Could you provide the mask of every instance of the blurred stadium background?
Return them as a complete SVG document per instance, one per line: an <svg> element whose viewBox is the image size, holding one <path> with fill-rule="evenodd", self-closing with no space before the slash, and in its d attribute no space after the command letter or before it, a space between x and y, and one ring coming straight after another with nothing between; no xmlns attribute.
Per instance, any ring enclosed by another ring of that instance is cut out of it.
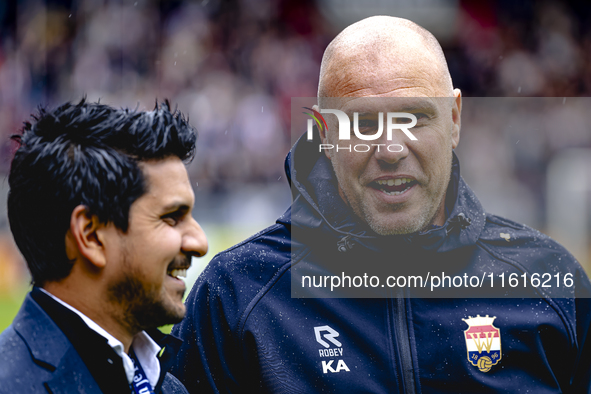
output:
<svg viewBox="0 0 591 394"><path fill-rule="evenodd" d="M29 285L25 264L13 243L6 218L7 172L14 147L8 139L40 104L51 106L84 96L115 106L152 109L156 99L170 98L200 132L197 157L189 169L196 193L195 216L209 236L210 252L204 259L196 260L188 278L189 286L214 254L273 222L290 203L290 193L283 170L283 160L290 146L291 97L315 97L322 53L327 44L344 26L368 16L381 14L408 17L433 32L443 45L455 85L468 97L559 97L553 101L516 101L528 117L524 120L519 113L487 112L486 108L513 108L511 100L485 99L467 100L459 154L463 163L462 172L489 211L515 219L547 232L569 246L585 266L589 267L589 216L591 174L585 166L589 151L569 152L568 148L591 148L590 92L591 82L591 5L583 1L443 0L198 0L9 0L0 2L0 331L11 322ZM551 223L553 217L569 223L582 217L584 224L572 234ZM547 182L548 167L555 168L556 180ZM550 164L557 155L565 160L564 166ZM556 199L567 202L554 208Z"/></svg>

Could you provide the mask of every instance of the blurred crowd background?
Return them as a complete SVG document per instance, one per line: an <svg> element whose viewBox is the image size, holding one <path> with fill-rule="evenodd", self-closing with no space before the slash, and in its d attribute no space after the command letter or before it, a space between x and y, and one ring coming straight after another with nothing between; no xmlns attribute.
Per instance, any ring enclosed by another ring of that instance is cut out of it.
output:
<svg viewBox="0 0 591 394"><path fill-rule="evenodd" d="M293 97L315 97L322 51L336 34L351 23L373 14L408 17L434 33L443 46L455 85L467 99L460 149L463 175L474 188L488 210L548 231L548 186L567 191L563 183L548 185L547 172L553 157L571 147L591 148L590 94L591 90L591 4L581 1L484 0L480 1L436 0L98 0L2 0L0 10L0 293L8 293L28 282L25 266L12 242L5 215L6 177L14 145L8 139L40 104L51 106L85 97L115 106L152 109L156 99L170 98L200 132L197 158L189 167L197 198L194 215L210 236L210 255L274 221L289 205L290 193L283 170L283 160L291 144L291 101ZM468 101L473 97L559 97L558 101L516 101L529 117L487 111L487 107L516 108L498 99ZM590 241L585 251L577 252L585 265ZM590 172L581 171L583 177L591 178Z"/></svg>

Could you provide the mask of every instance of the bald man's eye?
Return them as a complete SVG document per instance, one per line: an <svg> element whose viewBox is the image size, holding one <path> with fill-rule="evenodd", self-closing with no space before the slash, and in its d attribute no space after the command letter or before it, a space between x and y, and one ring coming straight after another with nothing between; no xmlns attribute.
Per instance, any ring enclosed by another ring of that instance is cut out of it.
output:
<svg viewBox="0 0 591 394"><path fill-rule="evenodd" d="M427 125L429 120L430 120L430 116L428 114L422 113L413 113L413 114L417 119L417 124L413 127L421 127ZM407 122L404 123L410 123L411 121L412 120L407 118ZM403 123L405 122L400 122Z"/></svg>
<svg viewBox="0 0 591 394"><path fill-rule="evenodd" d="M378 131L377 130L379 125L377 120L371 119L359 119L358 125L360 133L365 134Z"/></svg>
<svg viewBox="0 0 591 394"><path fill-rule="evenodd" d="M409 117L401 117L397 118L393 118L391 123L398 124L410 124L413 120ZM426 120L430 118L429 117L428 115L424 113L412 113L417 119L417 124L419 124L422 120Z"/></svg>

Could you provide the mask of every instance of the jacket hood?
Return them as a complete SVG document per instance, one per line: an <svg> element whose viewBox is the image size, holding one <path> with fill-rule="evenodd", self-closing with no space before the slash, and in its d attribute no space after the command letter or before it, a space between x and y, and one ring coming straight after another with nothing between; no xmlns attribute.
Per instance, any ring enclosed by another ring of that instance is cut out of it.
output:
<svg viewBox="0 0 591 394"><path fill-rule="evenodd" d="M409 234L385 236L378 235L349 208L339 195L336 178L331 164L324 154L318 151L320 140L317 132L312 141L307 141L305 134L296 142L286 157L285 170L292 190L293 202L291 207L277 222L292 226L292 234L296 232L304 237L325 238L334 242L339 251L345 252L359 245L375 251L382 251L394 248L418 248L431 251L444 252L476 243L485 225L486 213L474 193L460 176L459 161L454 151L453 157L450 182L446 194L446 205L447 219L443 226L434 226L427 230Z"/></svg>

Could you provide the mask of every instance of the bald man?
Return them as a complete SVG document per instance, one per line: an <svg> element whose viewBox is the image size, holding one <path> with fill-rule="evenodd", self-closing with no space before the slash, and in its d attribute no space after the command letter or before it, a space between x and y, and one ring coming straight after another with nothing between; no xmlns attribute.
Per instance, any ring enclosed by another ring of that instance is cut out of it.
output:
<svg viewBox="0 0 591 394"><path fill-rule="evenodd" d="M588 335L591 316L589 280L573 257L556 242L530 228L487 213L460 176L458 159L452 151L459 144L462 102L460 91L453 86L441 47L429 32L408 20L382 16L365 19L343 30L326 49L321 66L317 106L312 109L321 126L311 139L304 135L293 147L286 161L295 202L276 224L215 257L194 286L186 302L188 317L172 331L185 340L173 372L191 392L239 393L266 392L291 393L380 393L589 392L591 354ZM544 274L573 279L568 288L501 287L500 278L530 278ZM446 272L450 282L424 292L416 286L416 279ZM483 287L452 286L451 278L482 280Z"/></svg>

